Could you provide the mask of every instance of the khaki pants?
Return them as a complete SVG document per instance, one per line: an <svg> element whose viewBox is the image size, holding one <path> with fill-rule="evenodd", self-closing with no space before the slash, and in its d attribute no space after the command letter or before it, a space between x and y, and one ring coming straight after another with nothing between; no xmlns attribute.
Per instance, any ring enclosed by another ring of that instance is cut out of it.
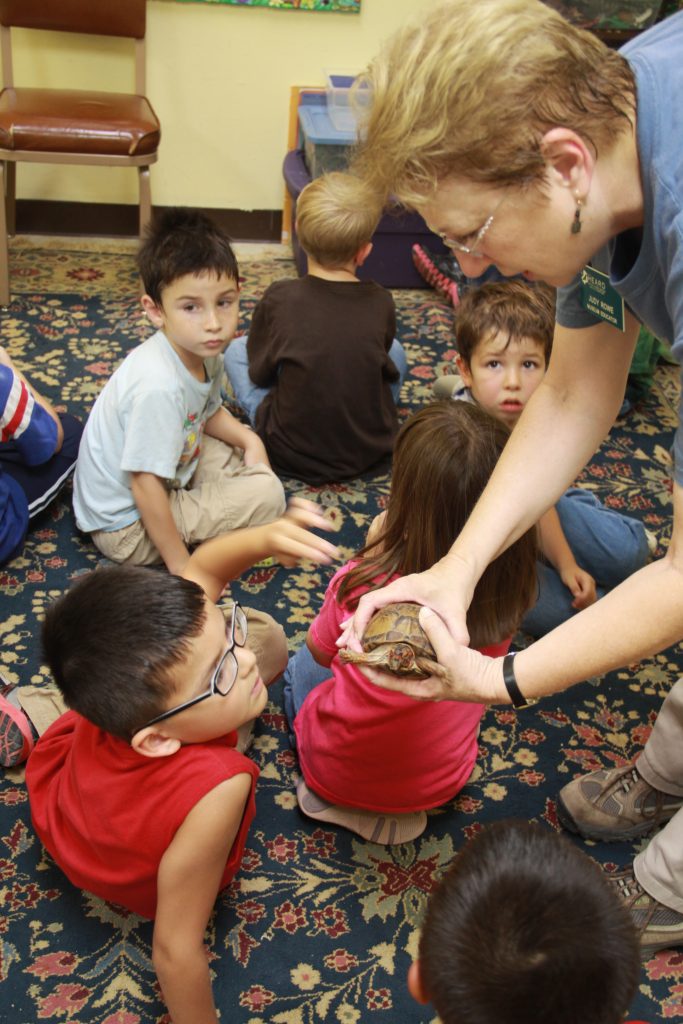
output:
<svg viewBox="0 0 683 1024"><path fill-rule="evenodd" d="M245 606L244 611L247 616L248 626L247 645L255 654L261 676L266 686L270 685L283 673L288 661L287 641L283 628L268 614ZM53 684L45 686L18 686L16 693L22 708L31 721L36 731L40 735L67 710L60 692ZM232 611L232 604L222 610L227 617Z"/></svg>
<svg viewBox="0 0 683 1024"><path fill-rule="evenodd" d="M638 771L650 785L671 795L683 797L683 677L676 682L664 701L649 739L637 762ZM653 837L644 851L635 857L634 870L636 877L645 890L665 905L683 914L683 808L681 808L660 832Z"/></svg>
<svg viewBox="0 0 683 1024"><path fill-rule="evenodd" d="M168 494L173 520L185 544L191 546L231 530L271 522L283 514L286 504L283 487L276 475L262 463L247 468L244 463L241 449L235 449L214 438L203 436L198 466L187 488L170 490ZM162 559L149 537L140 519L118 531L97 530L91 533L92 540L102 553L114 562L144 565L159 563Z"/></svg>

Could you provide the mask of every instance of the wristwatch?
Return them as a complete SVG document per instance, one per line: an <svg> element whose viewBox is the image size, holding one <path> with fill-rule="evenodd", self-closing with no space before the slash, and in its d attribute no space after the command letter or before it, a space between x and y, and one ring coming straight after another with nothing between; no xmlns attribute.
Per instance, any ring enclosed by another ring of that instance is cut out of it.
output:
<svg viewBox="0 0 683 1024"><path fill-rule="evenodd" d="M515 676L514 667L514 662L515 652L505 655L503 662L503 680L508 694L515 709L521 709L536 704L539 698L525 698L520 689Z"/></svg>

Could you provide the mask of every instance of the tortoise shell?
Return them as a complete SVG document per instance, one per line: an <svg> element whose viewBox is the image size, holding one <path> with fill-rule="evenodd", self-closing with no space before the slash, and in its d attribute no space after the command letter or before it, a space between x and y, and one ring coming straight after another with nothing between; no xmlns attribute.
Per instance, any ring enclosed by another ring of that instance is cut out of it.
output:
<svg viewBox="0 0 683 1024"><path fill-rule="evenodd" d="M434 674L442 675L444 670L437 664L435 652L419 622L420 604L403 602L388 605L378 610L368 623L362 639L363 653L342 649L339 654L340 660L347 663L370 664L395 674L424 678Z"/></svg>

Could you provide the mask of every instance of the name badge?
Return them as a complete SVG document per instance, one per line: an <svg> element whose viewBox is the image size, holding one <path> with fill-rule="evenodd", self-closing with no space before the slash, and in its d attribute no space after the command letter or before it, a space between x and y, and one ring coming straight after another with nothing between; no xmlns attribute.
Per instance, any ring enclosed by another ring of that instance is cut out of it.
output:
<svg viewBox="0 0 683 1024"><path fill-rule="evenodd" d="M586 265L581 272L580 301L583 308L594 315L623 331L625 330L625 312L624 301L611 284L608 275Z"/></svg>

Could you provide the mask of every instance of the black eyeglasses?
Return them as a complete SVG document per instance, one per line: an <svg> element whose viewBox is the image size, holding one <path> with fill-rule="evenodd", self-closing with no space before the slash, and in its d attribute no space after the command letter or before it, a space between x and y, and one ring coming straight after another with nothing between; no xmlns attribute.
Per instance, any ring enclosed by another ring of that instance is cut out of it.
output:
<svg viewBox="0 0 683 1024"><path fill-rule="evenodd" d="M245 647L248 629L247 616L237 601L233 605L231 619L226 625L226 635L228 646L222 656L212 676L207 690L194 698L166 711L147 722L143 728L155 724L191 707L216 694L224 697L228 696L234 686L237 679L239 666L234 651L235 647Z"/></svg>

